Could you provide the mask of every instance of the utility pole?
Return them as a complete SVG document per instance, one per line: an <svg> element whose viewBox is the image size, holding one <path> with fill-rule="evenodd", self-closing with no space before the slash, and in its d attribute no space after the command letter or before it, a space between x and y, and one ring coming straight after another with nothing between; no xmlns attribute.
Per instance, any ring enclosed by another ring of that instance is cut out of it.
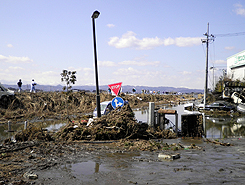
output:
<svg viewBox="0 0 245 185"><path fill-rule="evenodd" d="M208 91L208 50L209 42L214 40L214 36L212 35L213 34L209 35L209 22L207 25L207 31L204 35L206 36L206 39L201 39L202 43L206 43L206 62L205 77L205 82L204 97L204 110L206 107L206 99Z"/></svg>

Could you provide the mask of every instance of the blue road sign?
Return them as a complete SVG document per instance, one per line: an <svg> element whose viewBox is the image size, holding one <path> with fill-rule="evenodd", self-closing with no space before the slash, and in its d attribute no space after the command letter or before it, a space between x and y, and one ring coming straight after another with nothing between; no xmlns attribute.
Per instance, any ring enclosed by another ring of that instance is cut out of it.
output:
<svg viewBox="0 0 245 185"><path fill-rule="evenodd" d="M122 107L124 104L124 100L123 99L119 97L115 97L112 101L111 103L113 108L115 109L116 108L119 106Z"/></svg>

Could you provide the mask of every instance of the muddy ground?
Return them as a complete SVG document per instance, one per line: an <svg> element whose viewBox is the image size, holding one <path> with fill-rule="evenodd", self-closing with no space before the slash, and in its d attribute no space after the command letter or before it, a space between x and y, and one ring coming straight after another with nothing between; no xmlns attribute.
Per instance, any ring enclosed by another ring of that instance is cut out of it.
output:
<svg viewBox="0 0 245 185"><path fill-rule="evenodd" d="M134 96L124 95L120 96L125 100L129 100L129 106L124 106L121 110L117 109L106 116L93 121L90 125L87 125L89 116L84 113L91 113L95 106L95 94L74 93L68 97L69 102L68 109L69 120L67 125L55 133L46 131L40 123L31 123L26 130L17 133L13 139L6 139L4 143L0 145L0 184L201 184L241 184L245 179L243 172L245 168L244 159L245 148L243 139L238 138L218 141L198 139L188 139L177 138L175 134L169 130L153 129L146 125L137 123L130 108L148 106L148 102L156 102L156 104L178 104L187 100L193 100L193 96L161 95L138 95ZM0 120L2 124L9 120L13 123L36 119L44 121L48 118L62 120L67 118L66 96L61 93L23 93L16 95L16 99L6 107L2 107ZM173 160L160 159L158 154L180 156L180 158ZM111 100L113 96L105 94L101 96L101 101Z"/></svg>
<svg viewBox="0 0 245 185"><path fill-rule="evenodd" d="M228 139L217 142L205 141L202 139L179 139L152 140L148 141L144 140L125 140L101 142L97 141L63 142L53 142L29 141L5 145L0 147L1 161L0 184L101 184L200 184L244 184L245 180L244 170L245 168L245 150L244 139ZM159 157L159 154L176 155L178 153L180 158L173 160L164 159Z"/></svg>

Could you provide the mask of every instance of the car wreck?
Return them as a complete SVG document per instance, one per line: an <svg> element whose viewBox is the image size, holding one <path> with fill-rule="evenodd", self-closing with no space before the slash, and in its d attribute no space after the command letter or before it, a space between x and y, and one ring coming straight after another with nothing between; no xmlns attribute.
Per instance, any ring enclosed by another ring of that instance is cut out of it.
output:
<svg viewBox="0 0 245 185"><path fill-rule="evenodd" d="M14 98L14 91L10 90L7 88L5 88L0 82L0 105L4 107L8 107L7 106Z"/></svg>

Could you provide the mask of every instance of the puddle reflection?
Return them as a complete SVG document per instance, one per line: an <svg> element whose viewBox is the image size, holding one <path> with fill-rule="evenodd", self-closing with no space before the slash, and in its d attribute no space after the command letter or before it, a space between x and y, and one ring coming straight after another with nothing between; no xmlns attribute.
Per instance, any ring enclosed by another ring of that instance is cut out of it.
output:
<svg viewBox="0 0 245 185"><path fill-rule="evenodd" d="M106 172L109 171L103 164L99 164L98 162L88 161L86 162L84 162L72 164L67 164L60 167L65 171L69 172L74 176L77 178L83 178L83 176L87 176L92 175L96 173Z"/></svg>

